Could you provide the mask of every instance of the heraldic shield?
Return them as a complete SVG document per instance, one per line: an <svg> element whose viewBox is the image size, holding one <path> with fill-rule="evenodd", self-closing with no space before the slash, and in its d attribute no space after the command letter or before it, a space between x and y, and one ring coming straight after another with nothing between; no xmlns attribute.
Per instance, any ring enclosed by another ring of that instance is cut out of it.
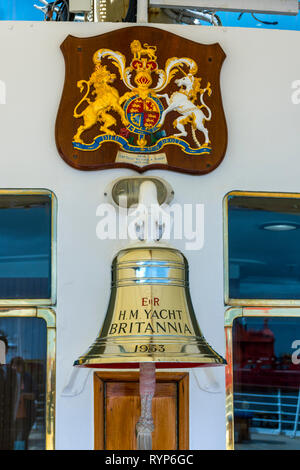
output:
<svg viewBox="0 0 300 470"><path fill-rule="evenodd" d="M99 36L87 38L67 37L61 46L66 66L65 83L56 122L56 143L60 155L71 166L80 170L95 170L119 167L129 167L141 172L151 169L165 169L194 174L205 174L215 169L224 157L227 145L227 129L220 88L220 73L225 54L219 44L203 45L157 28L137 26L121 28Z"/></svg>

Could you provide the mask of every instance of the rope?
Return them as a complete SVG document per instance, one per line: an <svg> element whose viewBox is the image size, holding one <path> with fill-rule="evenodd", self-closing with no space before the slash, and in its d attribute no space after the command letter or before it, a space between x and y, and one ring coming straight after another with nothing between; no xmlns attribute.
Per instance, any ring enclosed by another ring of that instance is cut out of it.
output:
<svg viewBox="0 0 300 470"><path fill-rule="evenodd" d="M154 430L154 424L152 414L152 403L153 397L155 393L155 363L140 363L140 384L141 410L141 415L136 425L137 441L137 450L152 450L152 433Z"/></svg>

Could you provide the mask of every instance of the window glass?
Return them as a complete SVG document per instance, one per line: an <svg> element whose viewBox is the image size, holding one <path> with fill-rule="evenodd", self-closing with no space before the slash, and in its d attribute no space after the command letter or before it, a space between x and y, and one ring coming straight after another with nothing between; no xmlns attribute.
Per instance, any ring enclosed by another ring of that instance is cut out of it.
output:
<svg viewBox="0 0 300 470"><path fill-rule="evenodd" d="M294 197L280 197L228 195L228 265L229 299L300 299L300 198Z"/></svg>
<svg viewBox="0 0 300 470"><path fill-rule="evenodd" d="M47 324L42 318L10 318L0 317L0 450L40 450L45 449L46 432L45 428L46 406L47 340Z"/></svg>
<svg viewBox="0 0 300 470"><path fill-rule="evenodd" d="M234 407L234 429L235 449L242 450L280 450L287 449L300 450L300 318L248 317L234 319L232 335L233 346L232 350Z"/></svg>
<svg viewBox="0 0 300 470"><path fill-rule="evenodd" d="M0 299L47 299L51 297L51 235L52 219L51 215L52 199L51 194L30 194L26 195L8 194L0 194Z"/></svg>

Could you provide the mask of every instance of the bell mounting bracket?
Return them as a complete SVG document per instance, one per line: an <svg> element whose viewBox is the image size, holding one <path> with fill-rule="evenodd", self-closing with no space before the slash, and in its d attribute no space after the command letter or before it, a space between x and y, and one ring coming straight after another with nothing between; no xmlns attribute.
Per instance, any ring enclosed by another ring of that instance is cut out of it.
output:
<svg viewBox="0 0 300 470"><path fill-rule="evenodd" d="M162 178L156 177L144 177L135 176L131 177L122 177L112 181L105 191L104 195L108 197L114 205L124 208L128 208L139 203L140 192L140 188L143 183L148 181L154 183L156 187L157 197L157 201L159 205L170 204L174 196L174 191L170 184Z"/></svg>

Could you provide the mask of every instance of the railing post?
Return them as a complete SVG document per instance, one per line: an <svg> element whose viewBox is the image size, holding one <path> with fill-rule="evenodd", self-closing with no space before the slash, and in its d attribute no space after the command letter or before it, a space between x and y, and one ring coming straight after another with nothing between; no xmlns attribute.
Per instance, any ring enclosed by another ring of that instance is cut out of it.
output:
<svg viewBox="0 0 300 470"><path fill-rule="evenodd" d="M282 429L281 426L282 422L281 424L281 389L278 389L278 431L280 435Z"/></svg>
<svg viewBox="0 0 300 470"><path fill-rule="evenodd" d="M297 407L295 415L295 419L294 428L293 432L292 437L295 437L297 432L298 423L299 419L300 407L300 387L299 389L298 396Z"/></svg>

